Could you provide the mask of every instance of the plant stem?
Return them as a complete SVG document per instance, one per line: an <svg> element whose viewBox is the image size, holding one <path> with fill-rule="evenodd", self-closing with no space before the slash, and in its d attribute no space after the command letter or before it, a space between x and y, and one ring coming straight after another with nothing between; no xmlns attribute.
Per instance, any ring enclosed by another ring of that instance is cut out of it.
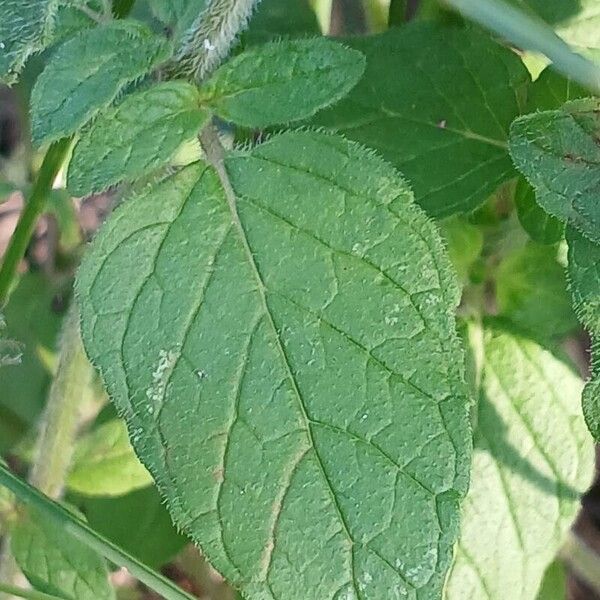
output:
<svg viewBox="0 0 600 600"><path fill-rule="evenodd" d="M62 600L61 598L41 592L33 590L27 590L0 582L0 592L6 593L19 598L23 598L26 600Z"/></svg>
<svg viewBox="0 0 600 600"><path fill-rule="evenodd" d="M540 52L552 61L554 68L566 76L578 82L594 92L600 92L600 67L593 62L574 52L565 41L561 38L545 23L539 19L534 18L500 0L441 0L470 19L493 31L522 49Z"/></svg>
<svg viewBox="0 0 600 600"><path fill-rule="evenodd" d="M580 538L571 530L559 554L563 560L574 572L574 573L596 592L600 593L600 557Z"/></svg>
<svg viewBox="0 0 600 600"><path fill-rule="evenodd" d="M82 408L88 404L93 392L94 371L85 354L80 337L77 307L73 301L66 316L59 345L60 351L56 375L50 388L45 414L43 419L32 468L29 479L32 484L49 497L56 499L61 497L65 481L71 461L76 433L79 425Z"/></svg>
<svg viewBox="0 0 600 600"><path fill-rule="evenodd" d="M26 203L18 223L5 254L0 270L0 310L6 305L19 264L24 256L35 228L38 219L45 207L47 196L67 154L71 142L71 138L65 138L51 145L44 159L29 199Z"/></svg>
<svg viewBox="0 0 600 600"><path fill-rule="evenodd" d="M255 6L260 0L211 0L207 7L198 17L186 35L181 47L175 55L176 69L201 81L214 70L227 55L240 32L245 28Z"/></svg>
<svg viewBox="0 0 600 600"><path fill-rule="evenodd" d="M331 36L337 36L362 33L367 31L364 8L359 0L333 0L331 11L330 27L329 32Z"/></svg>
<svg viewBox="0 0 600 600"><path fill-rule="evenodd" d="M52 521L63 528L66 535L70 535L117 566L126 568L134 577L167 600L194 600L191 596L181 590L166 578L147 567L98 533L62 506L46 496L38 490L13 474L4 465L0 464L0 484L10 490L22 504L33 508Z"/></svg>
<svg viewBox="0 0 600 600"><path fill-rule="evenodd" d="M85 355L79 334L78 315L76 307L73 302L65 319L59 345L59 361L56 374L51 385L29 477L31 483L45 494L54 499L61 498L66 477L70 464L82 408L89 403L94 390L93 385L94 371ZM0 552L0 575L3 581L13 583L19 572L10 552L9 535L7 536Z"/></svg>
<svg viewBox="0 0 600 600"><path fill-rule="evenodd" d="M403 25L406 21L407 4L407 0L391 0L389 10L388 24L390 27L395 26L399 26Z"/></svg>

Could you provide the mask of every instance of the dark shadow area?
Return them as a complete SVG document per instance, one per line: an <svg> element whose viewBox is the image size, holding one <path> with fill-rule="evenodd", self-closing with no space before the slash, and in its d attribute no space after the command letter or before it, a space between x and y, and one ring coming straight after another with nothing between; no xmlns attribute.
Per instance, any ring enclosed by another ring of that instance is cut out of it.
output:
<svg viewBox="0 0 600 600"><path fill-rule="evenodd" d="M520 454L519 449L514 447L508 440L506 434L507 428L497 411L488 398L482 395L479 402L478 424L475 436L475 446L487 449L495 460L534 485L545 494L556 497L562 500L577 500L581 494L574 488L562 482L558 484Z"/></svg>

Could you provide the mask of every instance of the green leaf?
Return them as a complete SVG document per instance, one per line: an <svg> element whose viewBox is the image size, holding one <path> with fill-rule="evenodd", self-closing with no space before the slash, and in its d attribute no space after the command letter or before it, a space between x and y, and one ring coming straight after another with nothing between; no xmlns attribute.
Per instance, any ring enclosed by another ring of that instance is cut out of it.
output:
<svg viewBox="0 0 600 600"><path fill-rule="evenodd" d="M29 56L42 50L50 39L53 25L53 19L58 8L59 0L3 0L0 4L0 81L10 85L15 82Z"/></svg>
<svg viewBox="0 0 600 600"><path fill-rule="evenodd" d="M566 591L567 593L567 581L565 568L563 564L556 560L547 569L539 591L536 600L567 600Z"/></svg>
<svg viewBox="0 0 600 600"><path fill-rule="evenodd" d="M275 42L245 51L222 66L202 88L202 100L224 119L248 127L262 127L294 121L310 117L319 110L335 102L347 94L364 73L365 61L361 54L338 43L324 38Z"/></svg>
<svg viewBox="0 0 600 600"><path fill-rule="evenodd" d="M496 279L497 302L500 315L506 317L521 328L541 339L564 335L577 328L578 322L572 307L571 299L568 292L564 268L556 259L557 252L554 247L532 244L516 250L503 259L498 268Z"/></svg>
<svg viewBox="0 0 600 600"><path fill-rule="evenodd" d="M275 40L275 39L317 35L321 33L317 18L309 0L261 0L250 22L248 30L242 35L242 39L245 44L251 44L262 43Z"/></svg>
<svg viewBox="0 0 600 600"><path fill-rule="evenodd" d="M547 67L540 75L529 87L527 97L527 112L554 110L559 108L565 103L569 101L588 96L590 92L578 84L565 77L550 67Z"/></svg>
<svg viewBox="0 0 600 600"><path fill-rule="evenodd" d="M150 567L157 568L165 564L175 556L189 541L176 530L157 490L152 486L117 497L81 497L71 498L84 513L89 524L94 530L103 535Z"/></svg>
<svg viewBox="0 0 600 600"><path fill-rule="evenodd" d="M597 345L600 341L600 246L592 243L572 227L568 227L566 236L569 248L568 257L568 271L573 303L578 316L584 326L590 334L592 339L592 377L586 386L583 396L583 405L584 415L589 428L596 440L600 440L600 356Z"/></svg>
<svg viewBox="0 0 600 600"><path fill-rule="evenodd" d="M468 399L463 378L463 355L455 333L454 312L460 294L436 229L414 205L410 191L396 172L373 154L341 138L311 131L282 134L250 151L234 153L215 169L199 163L189 166L145 193L122 204L100 232L78 273L77 290L82 310L82 333L88 353L101 372L110 395L128 422L134 447L159 484L177 525L192 536L218 570L250 600L362 597L439 597L458 531L459 500L466 491L470 458Z"/></svg>
<svg viewBox="0 0 600 600"><path fill-rule="evenodd" d="M440 232L446 243L451 261L461 281L467 281L470 270L480 256L483 249L484 238L480 228L470 223L463 217L456 216L444 220L439 224L440 228Z"/></svg>
<svg viewBox="0 0 600 600"><path fill-rule="evenodd" d="M570 102L564 105L561 110L549 111L527 115L516 120L511 127L510 150L514 163L535 189L538 203L550 214L575 226L593 241L600 242L600 204L597 199L600 188L600 147L597 141L600 130L600 100L589 99Z"/></svg>
<svg viewBox="0 0 600 600"><path fill-rule="evenodd" d="M71 193L76 196L85 196L102 191L124 180L132 181L158 168L168 164L182 144L194 139L209 115L199 107L199 94L196 86L180 81L173 81L156 85L146 90L128 95L120 105L103 111L83 134L74 149L68 172L67 185Z"/></svg>
<svg viewBox="0 0 600 600"><path fill-rule="evenodd" d="M529 74L515 53L494 43L489 37L476 32L426 23L416 23L375 36L349 39L346 43L367 55L367 67L364 77L345 99L312 120L313 124L342 132L348 137L378 150L404 174L413 186L417 202L431 215L441 217L472 210L484 202L500 184L515 175L507 150L509 124L520 113L521 97L529 79Z"/></svg>
<svg viewBox="0 0 600 600"><path fill-rule="evenodd" d="M109 583L107 570L103 559L96 553L80 542L66 534L63 527L31 510L11 529L11 550L19 566L34 588L46 593L58 596L67 600L114 600L115 594Z"/></svg>
<svg viewBox="0 0 600 600"><path fill-rule="evenodd" d="M474 455L470 489L464 504L460 539L447 587L447 600L530 600L535 597L547 567L552 562L579 509L579 498L592 480L594 449L580 414L581 381L569 368L550 353L530 340L491 327L484 330L482 382L479 397Z"/></svg>
<svg viewBox="0 0 600 600"><path fill-rule="evenodd" d="M517 182L515 193L515 202L516 210L519 221L525 230L534 241L541 244L553 244L561 240L564 235L565 226L561 221L545 212L539 205L536 200L535 191L523 177L520 177Z"/></svg>
<svg viewBox="0 0 600 600"><path fill-rule="evenodd" d="M120 496L152 484L152 478L145 468L139 461L130 444L125 423L121 420L115 419L100 426L82 438L76 445L72 467L67 480L67 485L72 491L91 496Z"/></svg>
<svg viewBox="0 0 600 600"><path fill-rule="evenodd" d="M32 135L34 142L38 145L59 139L76 131L96 115L98 111L111 103L127 84L143 76L169 56L169 46L163 38L157 36L140 24L129 21L115 21L89 30L85 30L62 45L56 52L34 86L31 101Z"/></svg>
<svg viewBox="0 0 600 600"><path fill-rule="evenodd" d="M14 291L4 313L7 324L6 330L1 332L2 337L19 341L18 349L22 352L20 364L0 369L0 451L5 451L15 443L36 421L43 407L50 378L48 367L44 360L44 355L53 351L61 319L52 306L55 290L43 276L36 274L29 274L22 277Z"/></svg>

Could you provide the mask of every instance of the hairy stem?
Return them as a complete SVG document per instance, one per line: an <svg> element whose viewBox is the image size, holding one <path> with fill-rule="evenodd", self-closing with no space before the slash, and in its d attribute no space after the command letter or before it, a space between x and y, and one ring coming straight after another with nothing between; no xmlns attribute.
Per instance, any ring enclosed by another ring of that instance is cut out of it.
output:
<svg viewBox="0 0 600 600"><path fill-rule="evenodd" d="M39 217L43 212L48 194L61 167L67 154L71 142L71 138L65 138L51 145L47 152L30 196L24 207L23 211L5 254L0 271L0 310L4 307L8 300L18 267L25 254Z"/></svg>
<svg viewBox="0 0 600 600"><path fill-rule="evenodd" d="M77 308L73 302L66 317L59 346L60 350L58 369L50 389L45 413L41 426L34 460L30 474L30 483L52 499L60 499L71 460L76 434L80 421L80 415L83 407L90 403L93 393L94 370L85 355L80 337Z"/></svg>
<svg viewBox="0 0 600 600"><path fill-rule="evenodd" d="M229 53L233 44L239 34L246 26L255 6L261 0L211 0L205 10L201 13L187 33L181 47L176 54L177 70L198 80L202 80L214 70Z"/></svg>
<svg viewBox="0 0 600 600"><path fill-rule="evenodd" d="M555 69L586 87L595 92L600 92L600 66L576 53L546 24L542 21L534 18L500 0L441 0L447 5L458 11L468 18L480 24L496 33L522 49L537 51L543 54L551 60Z"/></svg>
<svg viewBox="0 0 600 600"><path fill-rule="evenodd" d="M191 596L181 590L173 583L140 562L95 531L71 512L16 476L6 467L0 463L0 485L5 487L14 494L21 503L36 510L44 517L61 527L65 534L73 537L117 566L126 568L133 576L167 600L194 600Z"/></svg>

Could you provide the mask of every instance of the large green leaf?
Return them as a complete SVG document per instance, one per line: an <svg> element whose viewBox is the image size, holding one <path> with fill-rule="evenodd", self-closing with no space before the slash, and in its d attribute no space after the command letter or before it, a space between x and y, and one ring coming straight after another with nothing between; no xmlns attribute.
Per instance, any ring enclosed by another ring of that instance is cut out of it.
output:
<svg viewBox="0 0 600 600"><path fill-rule="evenodd" d="M64 527L57 525L36 512L32 511L21 515L21 519L11 530L11 550L20 568L35 589L68 600L115 600L114 590L109 583L107 570L103 559L95 552L65 532Z"/></svg>
<svg viewBox="0 0 600 600"><path fill-rule="evenodd" d="M511 127L510 150L515 164L535 189L538 202L548 213L575 226L593 241L600 243L600 203L597 198L600 191L600 147L597 142L600 131L600 100L589 99L569 102L559 110L531 114L517 119Z"/></svg>
<svg viewBox="0 0 600 600"><path fill-rule="evenodd" d="M119 106L105 110L82 135L74 150L68 173L67 184L71 193L77 196L84 196L102 191L123 180L133 180L166 164L173 158L181 144L195 138L208 115L200 107L198 89L189 83L172 81L156 85L147 90L129 95Z"/></svg>
<svg viewBox="0 0 600 600"><path fill-rule="evenodd" d="M594 244L570 226L567 230L567 241L569 246L568 259L568 270L573 301L576 311L583 325L589 332L592 338L592 379L586 386L583 397L583 410L589 429L596 439L600 441L600 357L598 346L600 339L600 245Z"/></svg>
<svg viewBox="0 0 600 600"><path fill-rule="evenodd" d="M10 84L14 82L29 56L43 49L51 37L53 22L60 0L1 0L0 5L0 81Z"/></svg>
<svg viewBox="0 0 600 600"><path fill-rule="evenodd" d="M116 419L101 425L78 441L74 455L71 469L67 480L67 484L71 490L82 494L94 496L119 496L150 485L152 480L150 475L137 458L129 441L125 424L120 420Z"/></svg>
<svg viewBox="0 0 600 600"><path fill-rule="evenodd" d="M454 312L460 295L437 231L413 203L410 191L396 172L371 153L338 137L312 131L279 135L255 149L230 155L216 170L203 164L192 165L120 206L102 230L83 263L76 285L82 308L82 334L89 355L100 370L112 398L128 422L134 447L159 484L176 523L199 543L216 568L250 599L439 598L458 529L459 500L467 488L470 438L462 353L455 333Z"/></svg>
<svg viewBox="0 0 600 600"><path fill-rule="evenodd" d="M538 338L558 337L576 329L578 324L567 288L567 284L564 267L557 261L557 253L554 247L534 244L530 244L522 248L515 250L503 259L498 268L496 279L497 300L499 313Z"/></svg>
<svg viewBox="0 0 600 600"><path fill-rule="evenodd" d="M346 43L367 55L367 67L364 77L348 96L334 107L319 114L312 123L342 132L347 136L376 149L401 170L413 186L417 202L431 215L442 216L471 211L487 199L501 183L515 175L506 149L510 122L520 113L521 99L529 77L521 61L513 52L494 43L489 37L475 32L423 23L416 23L381 35L350 39Z"/></svg>
<svg viewBox="0 0 600 600"><path fill-rule="evenodd" d="M154 67L169 56L169 46L166 41L138 23L121 21L115 21L89 30L85 30L62 45L53 56L34 86L31 99L32 134L34 142L38 144L50 142L73 133L96 115L98 111L111 103L127 84L143 76Z"/></svg>
<svg viewBox="0 0 600 600"><path fill-rule="evenodd" d="M247 127L264 127L307 118L346 95L362 76L365 66L365 60L361 53L324 38L274 42L248 50L223 65L202 88L202 99L222 118Z"/></svg>
<svg viewBox="0 0 600 600"><path fill-rule="evenodd" d="M531 600L535 598L546 569L554 558L579 509L579 497L592 480L594 449L580 414L581 380L569 368L547 351L531 341L492 327L484 331L482 380L478 404L475 446L470 489L464 504L460 539L447 588L447 600Z"/></svg>

